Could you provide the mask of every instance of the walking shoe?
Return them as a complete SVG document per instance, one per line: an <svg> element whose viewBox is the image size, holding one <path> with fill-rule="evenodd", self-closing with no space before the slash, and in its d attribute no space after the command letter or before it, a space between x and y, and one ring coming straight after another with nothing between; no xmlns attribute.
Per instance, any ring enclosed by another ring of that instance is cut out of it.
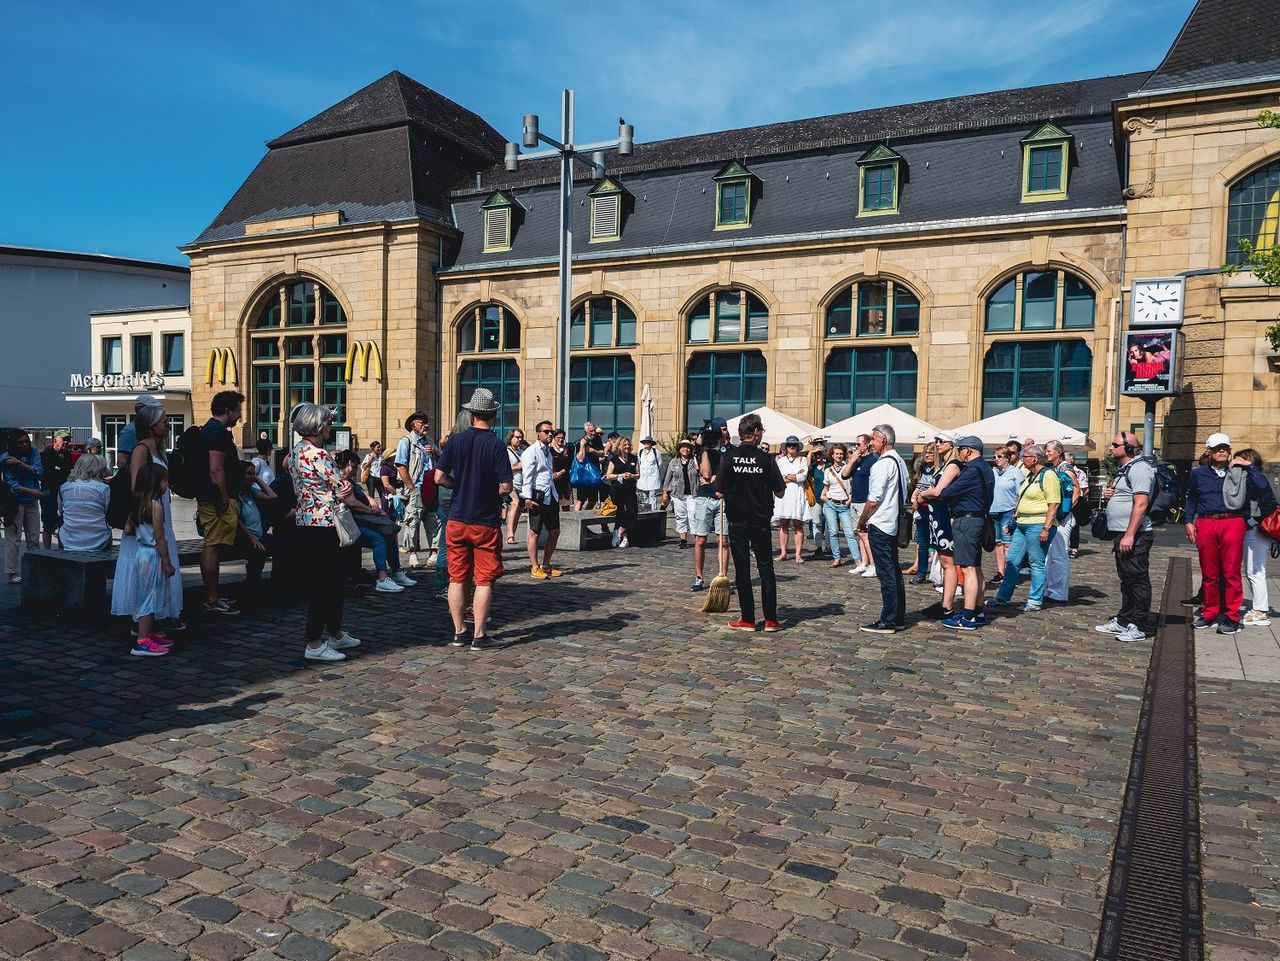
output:
<svg viewBox="0 0 1280 961"><path fill-rule="evenodd" d="M967 631L977 630L977 625L974 619L966 618L961 612L956 612L952 616L941 621L941 626L948 629Z"/></svg>
<svg viewBox="0 0 1280 961"><path fill-rule="evenodd" d="M1104 624L1095 626L1095 631L1105 634L1119 635L1124 633L1128 627L1120 622L1117 617L1112 617L1109 621Z"/></svg>
<svg viewBox="0 0 1280 961"><path fill-rule="evenodd" d="M861 576L868 578L877 577L875 566L870 566L863 571Z"/></svg>
<svg viewBox="0 0 1280 961"><path fill-rule="evenodd" d="M612 547L618 547L621 539L621 533L616 529L612 532L611 543Z"/></svg>
<svg viewBox="0 0 1280 961"><path fill-rule="evenodd" d="M997 596L985 599L984 606L987 607L1004 608L1010 606L1010 602L1002 599Z"/></svg>
<svg viewBox="0 0 1280 961"><path fill-rule="evenodd" d="M1141 642L1146 640L1146 634L1144 630L1136 625L1131 623L1123 631L1116 635L1116 639L1128 643L1132 643Z"/></svg>
<svg viewBox="0 0 1280 961"><path fill-rule="evenodd" d="M147 638L156 644L164 647L167 649L173 646L173 640L156 633L152 633Z"/></svg>
<svg viewBox="0 0 1280 961"><path fill-rule="evenodd" d="M696 592L704 589L704 580L700 577L695 577L692 582L690 590Z"/></svg>
<svg viewBox="0 0 1280 961"><path fill-rule="evenodd" d="M389 578L378 580L374 591L388 593L399 593L404 591L404 587L395 582L392 578L388 577Z"/></svg>
<svg viewBox="0 0 1280 961"><path fill-rule="evenodd" d="M462 632L454 634L449 646L458 648L467 646L468 642L468 634L465 630Z"/></svg>
<svg viewBox="0 0 1280 961"><path fill-rule="evenodd" d="M883 621L878 620L862 626L858 629L863 632L879 634L895 634L897 629L894 625L884 623Z"/></svg>
<svg viewBox="0 0 1280 961"><path fill-rule="evenodd" d="M338 650L353 648L360 645L361 641L355 638L344 630L336 638L331 635L327 635L327 641L328 645L331 649Z"/></svg>
<svg viewBox="0 0 1280 961"><path fill-rule="evenodd" d="M834 569L834 568L838 568L841 566L842 562L840 558L836 558L831 561L829 566Z"/></svg>
<svg viewBox="0 0 1280 961"><path fill-rule="evenodd" d="M417 585L418 581L411 578L402 571L396 571L391 575L391 579L396 583L403 587L412 587Z"/></svg>
<svg viewBox="0 0 1280 961"><path fill-rule="evenodd" d="M1222 621L1217 630L1217 634L1228 635L1239 634L1242 630L1241 622L1228 619Z"/></svg>
<svg viewBox="0 0 1280 961"><path fill-rule="evenodd" d="M629 542L628 537L624 535L620 540L617 546L621 548L629 548Z"/></svg>
<svg viewBox="0 0 1280 961"><path fill-rule="evenodd" d="M1245 626L1268 626L1270 622L1268 611L1252 610L1243 615L1242 624Z"/></svg>
<svg viewBox="0 0 1280 961"><path fill-rule="evenodd" d="M501 642L492 636L485 635L473 637L469 650L476 651L501 647Z"/></svg>
<svg viewBox="0 0 1280 961"><path fill-rule="evenodd" d="M867 569L867 565L859 562L848 572L852 575L856 575L860 574Z"/></svg>
<svg viewBox="0 0 1280 961"><path fill-rule="evenodd" d="M206 614L222 616L239 616L241 612L235 608L226 598L221 598L215 603L204 602L204 610Z"/></svg>
<svg viewBox="0 0 1280 961"><path fill-rule="evenodd" d="M978 611L975 615L973 619L976 626L986 626L987 622L985 611Z"/></svg>
<svg viewBox="0 0 1280 961"><path fill-rule="evenodd" d="M682 539L678 541L679 546L679 550L683 550L687 549L688 545L686 539Z"/></svg>
<svg viewBox="0 0 1280 961"><path fill-rule="evenodd" d="M955 609L942 608L942 614L940 620L945 620L950 618L956 615Z"/></svg>
<svg viewBox="0 0 1280 961"><path fill-rule="evenodd" d="M11 584L20 584L22 580L21 576L16 574L12 574L8 576L8 582Z"/></svg>
<svg viewBox="0 0 1280 961"><path fill-rule="evenodd" d="M923 585L929 581L928 574L922 575L919 574L909 579L908 583L915 585Z"/></svg>
<svg viewBox="0 0 1280 961"><path fill-rule="evenodd" d="M434 596L434 600L448 602L448 589L444 589L437 592Z"/></svg>
<svg viewBox="0 0 1280 961"><path fill-rule="evenodd" d="M531 568L531 577L538 579L547 579L549 575L541 566Z"/></svg>
<svg viewBox="0 0 1280 961"><path fill-rule="evenodd" d="M755 632L756 628L755 622L741 619L736 619L726 623L726 627L731 630L749 632Z"/></svg>
<svg viewBox="0 0 1280 961"><path fill-rule="evenodd" d="M769 620L765 619L763 626L763 631L767 633L774 633L783 630L783 626L781 622L773 620Z"/></svg>
<svg viewBox="0 0 1280 961"><path fill-rule="evenodd" d="M416 568L420 566L420 561L417 553L412 551L408 553L407 566L411 568Z"/></svg>
<svg viewBox="0 0 1280 961"><path fill-rule="evenodd" d="M554 567L544 569L551 578L560 577L564 575L564 571Z"/></svg>
<svg viewBox="0 0 1280 961"><path fill-rule="evenodd" d="M1192 623L1192 627L1197 630L1207 629L1215 626L1215 621L1208 620L1201 616L1196 618Z"/></svg>
<svg viewBox="0 0 1280 961"><path fill-rule="evenodd" d="M1023 612L1030 613L1038 612L1043 609L1043 605L1028 601L1022 608Z"/></svg>
<svg viewBox="0 0 1280 961"><path fill-rule="evenodd" d="M135 656L142 656L147 657L162 656L169 653L169 647L158 643L150 637L148 637L136 642L130 653Z"/></svg>
<svg viewBox="0 0 1280 961"><path fill-rule="evenodd" d="M474 624L475 617L473 607L469 605L465 609L463 619L466 624Z"/></svg>
<svg viewBox="0 0 1280 961"><path fill-rule="evenodd" d="M346 656L339 651L334 649L329 640L323 640L319 646L314 648L309 645L305 647L304 658L309 659L331 662L345 660Z"/></svg>

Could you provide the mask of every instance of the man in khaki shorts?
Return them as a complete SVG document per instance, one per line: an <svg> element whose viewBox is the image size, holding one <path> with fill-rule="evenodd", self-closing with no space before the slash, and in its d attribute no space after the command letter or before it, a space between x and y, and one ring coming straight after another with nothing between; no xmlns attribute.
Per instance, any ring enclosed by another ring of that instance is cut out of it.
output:
<svg viewBox="0 0 1280 961"><path fill-rule="evenodd" d="M243 470L231 429L240 420L244 395L235 391L223 391L214 396L211 406L212 417L201 430L201 438L208 453L209 482L205 492L198 497L198 519L204 538L200 561L201 572L206 592L205 613L233 617L240 613L233 603L219 595L220 552L235 543L238 526L237 498L243 481Z"/></svg>

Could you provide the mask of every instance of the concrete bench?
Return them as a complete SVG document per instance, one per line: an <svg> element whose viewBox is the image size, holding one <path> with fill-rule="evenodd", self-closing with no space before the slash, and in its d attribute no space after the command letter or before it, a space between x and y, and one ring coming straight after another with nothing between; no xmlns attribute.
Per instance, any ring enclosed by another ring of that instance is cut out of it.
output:
<svg viewBox="0 0 1280 961"><path fill-rule="evenodd" d="M26 550L23 560L21 594L21 608L32 612L57 614L85 620L99 620L108 616L109 606L106 584L114 575L119 547L113 546L105 550L93 552L77 552L38 548ZM177 541L179 566L198 564L202 547L202 539L190 539ZM241 556L232 549L227 549L223 559L234 559Z"/></svg>
<svg viewBox="0 0 1280 961"><path fill-rule="evenodd" d="M615 517L602 517L593 511L562 512L560 516L560 534L556 550L580 551L610 548L613 529L616 521ZM659 543L665 539L667 531L667 511L645 511L638 514L636 523L629 532L629 543L636 546L646 546ZM523 545L527 532L526 526L524 532L517 535L518 544ZM520 525L527 525L527 516L522 514ZM545 542L545 533L540 539L540 544Z"/></svg>

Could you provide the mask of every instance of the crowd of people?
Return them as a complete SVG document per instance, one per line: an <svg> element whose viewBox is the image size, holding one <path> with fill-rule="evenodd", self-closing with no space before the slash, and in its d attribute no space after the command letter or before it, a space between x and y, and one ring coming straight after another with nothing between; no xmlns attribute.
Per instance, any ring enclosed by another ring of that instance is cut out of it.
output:
<svg viewBox="0 0 1280 961"><path fill-rule="evenodd" d="M940 625L956 631L980 630L990 609L1009 607L1028 579L1019 607L1028 614L1068 600L1081 525L1090 519L1089 476L1058 443L1010 442L988 453L980 437L938 435L908 465L898 453L893 427L883 423L848 445L788 436L773 453L755 414L740 417L734 439L722 417L680 439L666 461L651 436L633 452L631 439L587 424L574 445L550 420L538 421L531 441L517 428L501 439L492 428L500 408L490 391L480 388L438 445L425 412L413 411L394 445L371 444L367 454L331 450L333 410L299 403L289 417L296 441L280 459L267 439L244 458L233 440L245 398L233 390L215 395L208 422L173 441L162 402L146 394L138 398L134 420L122 431L114 479L95 439L73 463L64 430L37 453L27 432L12 431L3 463L6 574L16 584L20 544L50 546L55 533L64 551L102 551L121 532L110 611L131 620L136 656L164 656L183 625L183 591L173 519L173 492L195 499L205 615L236 618L242 607L221 590L220 566L230 556L246 560L246 591L260 589L266 560L273 559L273 594L292 591L307 601L304 658L335 662L361 643L343 627L343 598L366 589L394 594L419 585L406 568L434 578L437 599L449 602L454 645L480 650L497 645L487 626L494 585L504 574L503 545L515 545L520 516L528 518L525 544L531 578L562 578L555 556L563 511L600 511L612 518L612 546L627 549L641 512L671 511L680 551L693 544L691 591L707 589L707 542L715 538L717 578L727 579L732 558L740 613L728 628L756 631L752 568L761 593L763 631L781 631L775 564L820 559L880 585L880 615L860 630L889 635L907 626L906 584L929 585L941 595ZM1211 435L1186 487L1186 536L1197 549L1204 582L1194 626L1229 633L1270 623L1265 561L1272 544L1262 527L1277 505L1256 450L1233 451L1225 434ZM1093 534L1112 543L1120 595L1116 614L1096 629L1125 641L1141 641L1150 633L1152 516L1158 474L1131 431L1115 434ZM371 553L373 572L362 568L360 547Z"/></svg>

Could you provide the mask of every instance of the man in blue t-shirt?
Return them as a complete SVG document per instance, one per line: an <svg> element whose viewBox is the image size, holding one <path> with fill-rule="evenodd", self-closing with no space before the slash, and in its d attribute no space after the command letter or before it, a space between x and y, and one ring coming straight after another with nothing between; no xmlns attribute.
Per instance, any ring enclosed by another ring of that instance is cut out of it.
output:
<svg viewBox="0 0 1280 961"><path fill-rule="evenodd" d="M872 446L872 437L868 434L859 434L851 448L842 476L850 481L850 509L854 518L860 517L868 497L871 470L879 459ZM852 568L851 573L868 577L876 576L869 535L864 531L857 531L857 537L861 562Z"/></svg>
<svg viewBox="0 0 1280 961"><path fill-rule="evenodd" d="M448 598L454 626L452 646L459 647L466 643L465 611L468 582L474 582L474 632L470 646L473 651L497 646L498 642L487 634L487 620L495 581L502 576L500 499L513 490L513 473L503 443L491 429L500 406L490 390L478 387L463 409L471 413L471 428L450 438L435 467L436 484L453 491L445 537L449 579Z"/></svg>

